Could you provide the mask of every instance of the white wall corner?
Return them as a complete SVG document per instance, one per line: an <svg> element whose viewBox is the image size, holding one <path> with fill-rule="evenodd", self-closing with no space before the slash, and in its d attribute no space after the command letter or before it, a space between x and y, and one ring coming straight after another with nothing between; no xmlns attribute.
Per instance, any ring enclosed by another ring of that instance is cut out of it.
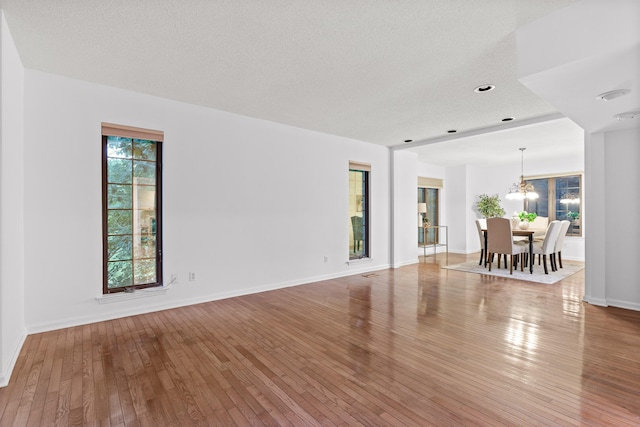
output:
<svg viewBox="0 0 640 427"><path fill-rule="evenodd" d="M28 334L23 333L20 338L12 352L5 369L0 374L0 387L4 387L8 385L11 375L15 367L16 363L25 341Z"/></svg>

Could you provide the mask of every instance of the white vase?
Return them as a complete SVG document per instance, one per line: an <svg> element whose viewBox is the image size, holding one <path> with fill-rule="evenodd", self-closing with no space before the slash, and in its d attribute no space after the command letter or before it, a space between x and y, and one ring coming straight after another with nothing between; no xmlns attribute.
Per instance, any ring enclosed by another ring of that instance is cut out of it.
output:
<svg viewBox="0 0 640 427"><path fill-rule="evenodd" d="M524 220L520 222L519 227L522 230L527 230L529 227L529 222L528 220Z"/></svg>
<svg viewBox="0 0 640 427"><path fill-rule="evenodd" d="M511 218L511 222L512 228L515 228L519 227L520 222L520 218L517 216L512 216Z"/></svg>

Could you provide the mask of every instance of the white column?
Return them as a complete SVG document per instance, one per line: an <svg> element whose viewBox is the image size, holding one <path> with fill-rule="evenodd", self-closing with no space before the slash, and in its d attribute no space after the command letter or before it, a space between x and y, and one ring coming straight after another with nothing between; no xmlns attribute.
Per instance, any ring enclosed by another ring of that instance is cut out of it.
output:
<svg viewBox="0 0 640 427"><path fill-rule="evenodd" d="M585 132L585 173L584 177L585 183L583 194L583 223L589 234L585 241L585 289L584 300L592 304L606 306L606 283L605 279L606 265L606 241L605 190L605 138L603 133L589 134Z"/></svg>

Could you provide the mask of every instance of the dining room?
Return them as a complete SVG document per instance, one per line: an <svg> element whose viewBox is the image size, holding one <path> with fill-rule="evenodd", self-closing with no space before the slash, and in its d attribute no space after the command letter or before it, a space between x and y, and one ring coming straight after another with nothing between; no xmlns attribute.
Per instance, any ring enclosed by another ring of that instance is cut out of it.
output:
<svg viewBox="0 0 640 427"><path fill-rule="evenodd" d="M423 257L446 252L463 254L486 253L483 241L478 235L476 220L487 220L478 207L479 195L497 196L499 207L503 212L500 216L511 220L512 228L525 235L528 231L520 231L519 216L526 212L539 217L531 227L535 232L531 244L542 245L547 226L554 221L570 220L576 214L565 234L562 244L561 257L573 270L575 265L582 268L585 258L585 239L588 232L583 225L585 212L581 199L584 189L584 131L568 118L559 118L529 125L424 145L411 150L418 155L418 177L439 180L442 184L438 191L437 213L432 212L421 215L439 219L437 224L448 228L446 247L443 234L425 250L424 244L418 243L418 255ZM537 198L518 198L508 193L519 186L522 178L529 187L529 193L536 193ZM546 276L567 275L566 266L551 269L549 256ZM545 276L544 265L536 260L535 266L527 263L534 276ZM527 235L513 237L525 246L525 253L529 252ZM503 262L500 269L494 264L492 274L502 274L505 266ZM476 266L488 273L485 263L475 261ZM539 280L545 281L554 280L547 277ZM521 276L518 265L517 277ZM508 263L505 274L509 274Z"/></svg>

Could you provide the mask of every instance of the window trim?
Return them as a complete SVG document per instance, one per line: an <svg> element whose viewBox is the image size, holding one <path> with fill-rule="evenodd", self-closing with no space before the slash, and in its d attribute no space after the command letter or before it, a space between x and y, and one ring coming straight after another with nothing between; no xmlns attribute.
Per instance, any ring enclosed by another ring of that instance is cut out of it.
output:
<svg viewBox="0 0 640 427"><path fill-rule="evenodd" d="M103 122L101 131L102 195L102 216L103 274L102 295L111 295L134 290L158 287L163 287L163 242L162 231L163 227L162 214L162 167L163 163L162 150L164 139L164 133L159 131L112 124ZM127 138L150 140L156 142L156 172L155 176L156 218L156 246L155 250L156 260L156 282L116 288L108 288L108 190L107 161L108 155L107 142L108 136L115 136Z"/></svg>

